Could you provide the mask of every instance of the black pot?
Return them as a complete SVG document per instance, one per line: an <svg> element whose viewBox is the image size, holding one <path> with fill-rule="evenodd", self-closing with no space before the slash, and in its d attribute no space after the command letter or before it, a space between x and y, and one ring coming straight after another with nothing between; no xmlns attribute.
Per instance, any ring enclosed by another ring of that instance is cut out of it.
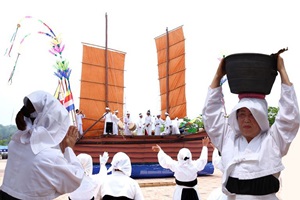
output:
<svg viewBox="0 0 300 200"><path fill-rule="evenodd" d="M264 95L270 94L271 90L276 78L277 74L277 57L273 55L268 55L256 53L240 53L227 56L224 60L225 68L230 89L231 92L236 94L247 93L253 93L266 94Z"/></svg>

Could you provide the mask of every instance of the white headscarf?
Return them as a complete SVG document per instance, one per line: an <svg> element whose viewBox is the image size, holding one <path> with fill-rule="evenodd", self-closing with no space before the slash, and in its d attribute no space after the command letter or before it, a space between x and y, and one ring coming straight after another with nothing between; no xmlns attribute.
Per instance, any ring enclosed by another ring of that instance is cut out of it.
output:
<svg viewBox="0 0 300 200"><path fill-rule="evenodd" d="M74 191L69 194L70 199L75 200L79 200L92 199L92 197L95 197L98 191L97 190L97 185L98 187L97 180L98 182L98 177L93 177L92 174L93 166L92 157L88 154L84 153L80 153L77 157L79 160L85 172L85 175L82 181L80 186Z"/></svg>
<svg viewBox="0 0 300 200"><path fill-rule="evenodd" d="M179 152L178 151L177 159L180 165L182 165L189 164L192 160L192 155L189 149L187 148L181 148Z"/></svg>
<svg viewBox="0 0 300 200"><path fill-rule="evenodd" d="M93 171L93 164L92 157L88 154L84 153L80 153L77 157L79 160L84 170L86 175L89 176L91 176Z"/></svg>
<svg viewBox="0 0 300 200"><path fill-rule="evenodd" d="M131 176L132 168L130 159L127 154L126 154L123 152L119 152L114 155L114 156L111 163L111 167L109 168L108 172L112 171L113 174L116 168L117 169L123 172L125 175L130 176Z"/></svg>
<svg viewBox="0 0 300 200"><path fill-rule="evenodd" d="M25 117L25 121L27 125L26 130L22 131L17 131L13 138L14 140L18 140L23 143L30 143L33 153L37 154L44 149L58 146L65 136L70 125L70 121L67 110L63 106L59 101L50 94L44 91L35 91L24 98L24 104L27 98L30 100L37 113L36 119L32 125L29 119Z"/></svg>
<svg viewBox="0 0 300 200"><path fill-rule="evenodd" d="M229 114L229 119L228 121L233 130L235 130L236 134L241 134L237 120L237 110L244 107L248 108L257 122L259 126L261 129L261 134L269 129L268 112L268 107L267 103L265 99L251 98L242 98L239 102L233 109L230 115Z"/></svg>

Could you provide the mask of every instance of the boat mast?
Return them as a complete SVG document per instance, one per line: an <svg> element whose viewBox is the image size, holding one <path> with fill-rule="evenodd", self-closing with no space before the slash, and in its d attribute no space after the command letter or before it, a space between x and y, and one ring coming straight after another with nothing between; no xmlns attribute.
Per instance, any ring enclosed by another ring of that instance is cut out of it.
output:
<svg viewBox="0 0 300 200"><path fill-rule="evenodd" d="M107 21L107 13L105 14L106 22L106 26L105 41L105 101L106 107L110 107L108 105L108 54L107 56L108 52L107 54L108 43L107 40L108 36L107 31L108 33L107 28L108 30L107 26L108 28Z"/></svg>
<svg viewBox="0 0 300 200"><path fill-rule="evenodd" d="M169 37L168 28L166 28L166 41L167 39L166 44L166 112L169 112Z"/></svg>

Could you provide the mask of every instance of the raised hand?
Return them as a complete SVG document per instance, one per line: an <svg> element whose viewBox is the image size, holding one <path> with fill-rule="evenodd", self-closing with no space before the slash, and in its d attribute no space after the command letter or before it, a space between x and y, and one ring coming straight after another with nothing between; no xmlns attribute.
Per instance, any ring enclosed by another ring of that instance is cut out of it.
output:
<svg viewBox="0 0 300 200"><path fill-rule="evenodd" d="M105 165L107 162L109 158L108 152L104 152L103 155L99 155L99 161L101 165Z"/></svg>
<svg viewBox="0 0 300 200"><path fill-rule="evenodd" d="M158 152L162 149L161 148L160 146L156 144L156 146L152 146L152 151L157 152Z"/></svg>
<svg viewBox="0 0 300 200"><path fill-rule="evenodd" d="M210 141L209 137L206 137L202 139L202 145L207 147L210 142Z"/></svg>
<svg viewBox="0 0 300 200"><path fill-rule="evenodd" d="M77 140L79 135L78 136L79 132L78 134L78 128L75 126L70 126L65 137L60 144L61 149L64 154L64 151L66 147L71 147L73 149L74 146Z"/></svg>

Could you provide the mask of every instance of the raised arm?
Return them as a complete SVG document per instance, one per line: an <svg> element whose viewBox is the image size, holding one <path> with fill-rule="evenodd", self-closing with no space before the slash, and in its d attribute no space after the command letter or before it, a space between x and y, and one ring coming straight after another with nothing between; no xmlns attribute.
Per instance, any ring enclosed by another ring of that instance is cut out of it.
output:
<svg viewBox="0 0 300 200"><path fill-rule="evenodd" d="M290 81L287 73L286 70L283 59L282 58L279 54L277 60L277 69L279 73L281 78L281 82L284 84L291 86L293 84Z"/></svg>
<svg viewBox="0 0 300 200"><path fill-rule="evenodd" d="M220 62L217 70L215 74L211 84L210 87L212 88L216 88L220 86L220 82L222 78L226 73L224 65L224 58L222 58Z"/></svg>

